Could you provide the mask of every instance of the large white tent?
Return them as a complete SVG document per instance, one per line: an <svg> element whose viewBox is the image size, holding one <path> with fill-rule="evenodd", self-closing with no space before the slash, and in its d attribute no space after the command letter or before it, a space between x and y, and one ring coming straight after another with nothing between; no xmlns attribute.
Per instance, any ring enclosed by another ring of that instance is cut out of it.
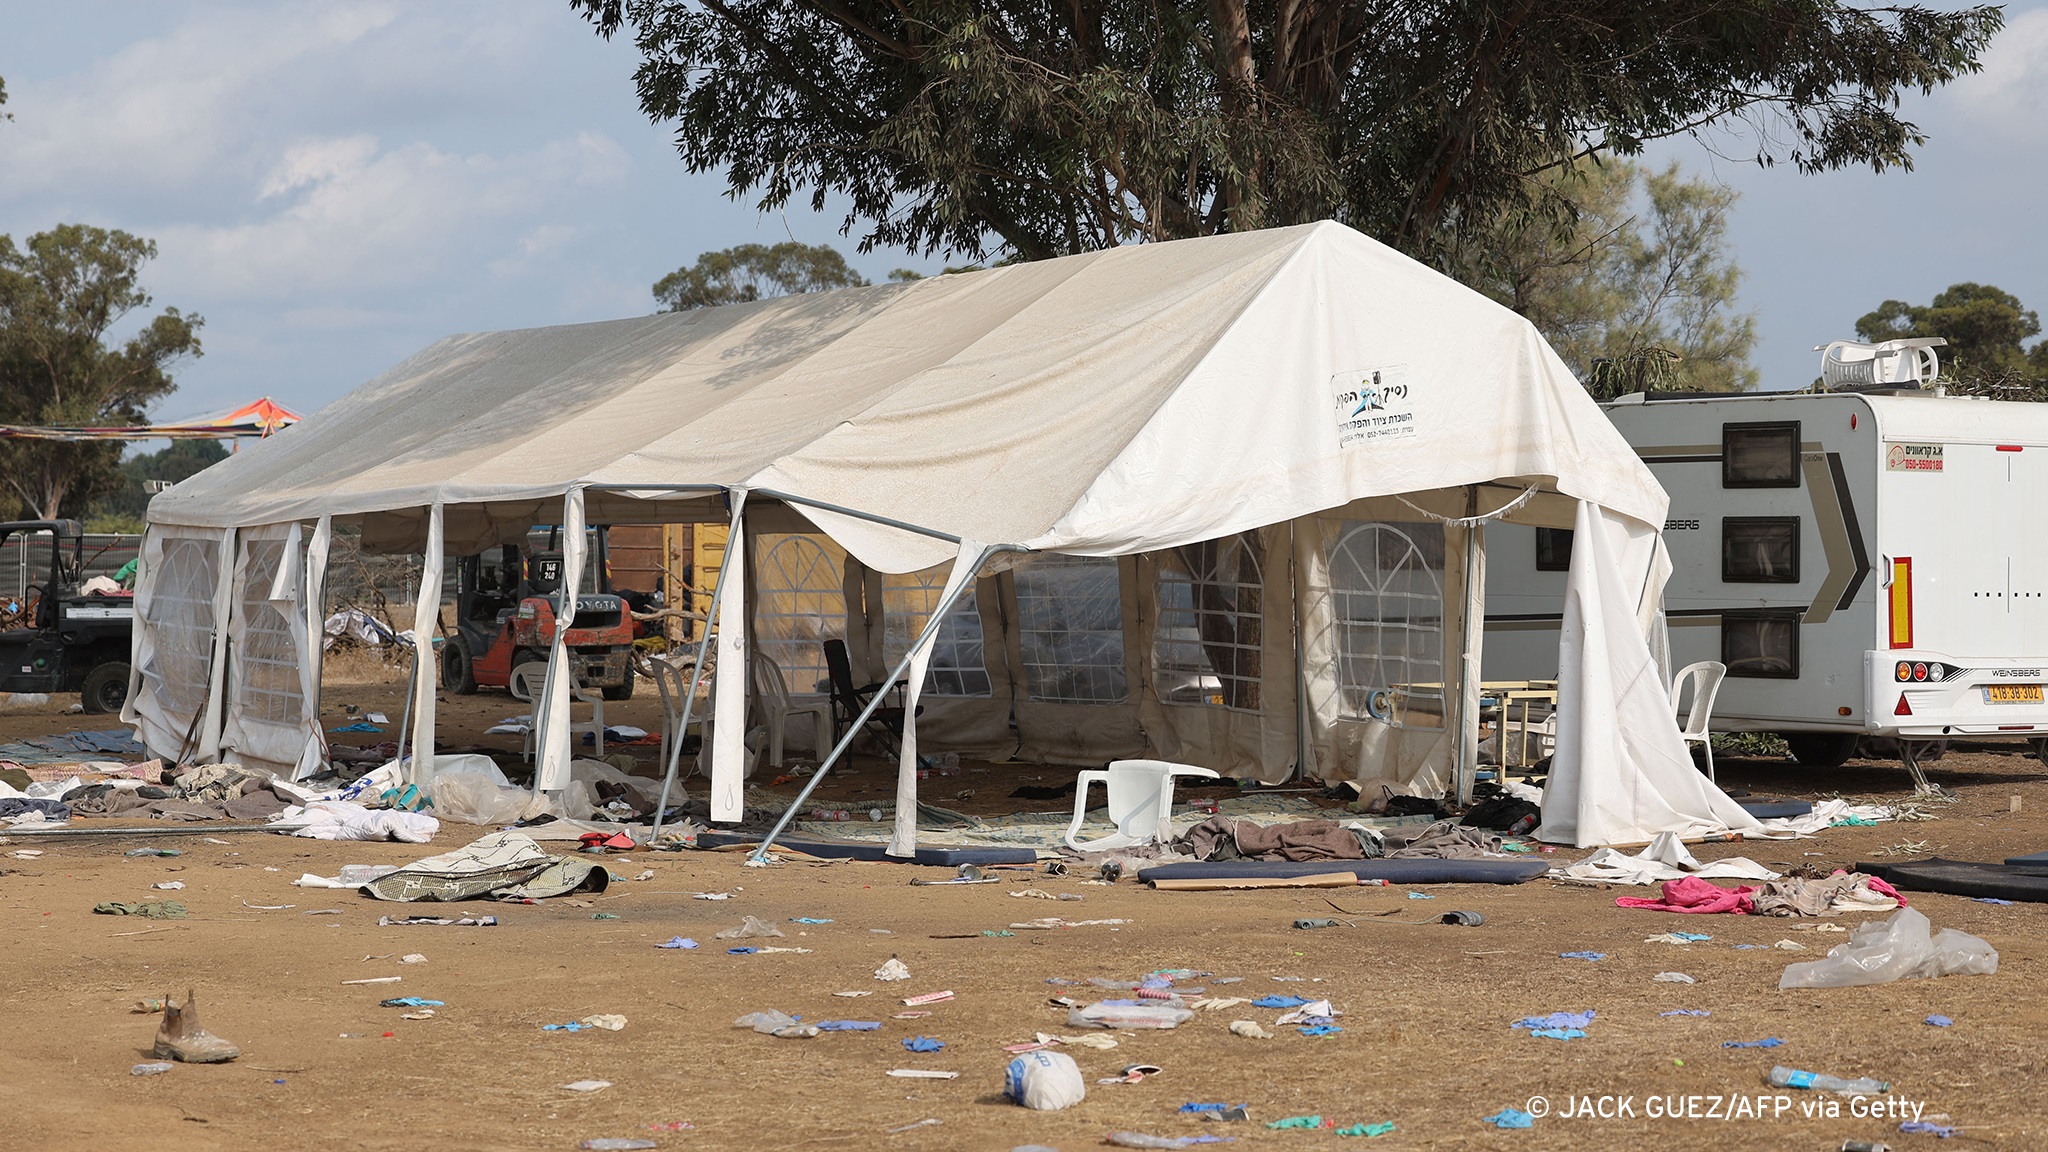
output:
<svg viewBox="0 0 2048 1152"><path fill-rule="evenodd" d="M1485 522L1574 527L1600 544L1574 549L1547 838L1588 844L1745 827L1749 818L1690 766L1646 641L1661 604L1663 491L1533 328L1509 310L1339 224L1323 224L1106 251L913 282L627 320L448 337L306 420L155 498L139 578L134 682L126 717L153 751L311 771L321 759L317 633L326 550L335 525L360 525L364 547L426 554L418 619L434 619L443 557L521 538L534 523L564 525L566 587L577 586L585 523L726 522L744 579L721 579L712 786L714 819L739 817L750 655L775 649L797 695L815 690L805 664L822 627L843 636L869 676L903 665L927 709L904 743L902 797L914 796L917 744L1075 764L1146 752L1275 782L1293 773L1432 794L1467 782L1476 755ZM538 787L560 787L570 762L566 677L558 641L543 712ZM431 771L435 662L422 647L415 766ZM914 804L903 803L896 850L914 842Z"/></svg>

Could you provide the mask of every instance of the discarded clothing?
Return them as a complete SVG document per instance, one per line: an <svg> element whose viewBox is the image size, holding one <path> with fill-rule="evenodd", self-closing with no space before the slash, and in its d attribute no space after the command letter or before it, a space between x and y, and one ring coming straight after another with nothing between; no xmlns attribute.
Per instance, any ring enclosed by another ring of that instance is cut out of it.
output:
<svg viewBox="0 0 2048 1152"><path fill-rule="evenodd" d="M1894 887L1884 880L1858 872L1839 871L1823 879L1783 879L1766 884L1754 897L1754 912L1760 915L1789 916L1835 916L1845 912L1888 912L1907 903Z"/></svg>
<svg viewBox="0 0 2048 1152"><path fill-rule="evenodd" d="M1361 835L1333 820L1304 820L1266 826L1250 820L1217 815L1199 823L1169 845L1174 851L1185 853L1203 861L1239 859L1285 861L1355 860L1369 858Z"/></svg>
<svg viewBox="0 0 2048 1152"><path fill-rule="evenodd" d="M1579 1013L1557 1012L1544 1016L1526 1017L1511 1024L1511 1028L1542 1029L1571 1028L1583 1028L1588 1026L1596 1016L1596 1010L1587 1010Z"/></svg>
<svg viewBox="0 0 2048 1152"><path fill-rule="evenodd" d="M0 800L0 819L37 813L53 820L67 820L72 814L72 809L61 801L48 799L6 798Z"/></svg>
<svg viewBox="0 0 2048 1152"><path fill-rule="evenodd" d="M152 919L167 919L184 918L189 914L186 906L176 901L155 902L104 902L94 905L93 912L97 914L139 916Z"/></svg>
<svg viewBox="0 0 2048 1152"><path fill-rule="evenodd" d="M1774 1048L1782 1046L1784 1042L1780 1038L1771 1037L1752 1041L1729 1041L1723 1042L1722 1047L1726 1049L1758 1048Z"/></svg>
<svg viewBox="0 0 2048 1152"><path fill-rule="evenodd" d="M509 900L543 899L575 892L603 892L609 882L609 871L585 858L554 858L529 837L516 831L501 831L484 836L462 848L419 860L363 885L363 890L378 899L394 901L454 901L490 897Z"/></svg>
<svg viewBox="0 0 2048 1152"><path fill-rule="evenodd" d="M1488 859L1501 854L1502 836L1482 829L1462 826L1455 821L1446 819L1430 824L1406 839L1405 843L1396 844L1402 829L1389 830L1385 835L1391 847L1387 854L1389 859Z"/></svg>
<svg viewBox="0 0 2048 1152"><path fill-rule="evenodd" d="M1726 889L1698 878L1689 876L1682 879L1667 881L1663 884L1661 897L1654 899L1639 897L1617 897L1615 903L1620 907L1681 913L1712 914L1723 913L1746 914L1752 910L1755 888L1750 886Z"/></svg>
<svg viewBox="0 0 2048 1152"><path fill-rule="evenodd" d="M1504 1108L1500 1112L1483 1118L1484 1122L1493 1124L1499 1129L1528 1129L1533 1127L1534 1116L1530 1113L1511 1108Z"/></svg>

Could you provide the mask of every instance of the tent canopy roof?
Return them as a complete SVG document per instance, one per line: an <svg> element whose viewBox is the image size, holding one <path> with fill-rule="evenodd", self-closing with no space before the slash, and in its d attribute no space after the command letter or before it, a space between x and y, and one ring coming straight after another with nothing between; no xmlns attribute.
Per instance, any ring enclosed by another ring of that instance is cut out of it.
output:
<svg viewBox="0 0 2048 1152"><path fill-rule="evenodd" d="M149 512L156 523L227 528L326 515L348 518L446 505L543 501L577 486L700 485L774 490L976 540L1087 554L1123 554L1224 535L1373 497L1519 477L1657 525L1667 496L1532 326L1508 309L1344 226L1328 223L1117 249L918 281L614 321L446 337L309 418L156 497ZM943 543L837 516L806 511L871 565L890 571L924 567L953 551Z"/></svg>

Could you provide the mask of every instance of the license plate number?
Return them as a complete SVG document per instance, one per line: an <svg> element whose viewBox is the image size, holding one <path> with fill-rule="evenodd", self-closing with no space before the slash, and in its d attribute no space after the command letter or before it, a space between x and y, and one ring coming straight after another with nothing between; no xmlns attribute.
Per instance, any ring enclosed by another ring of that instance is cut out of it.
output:
<svg viewBox="0 0 2048 1152"><path fill-rule="evenodd" d="M2012 685L1988 685L1983 688L1987 704L2008 704L2043 703L2043 686L2039 684L2014 684Z"/></svg>

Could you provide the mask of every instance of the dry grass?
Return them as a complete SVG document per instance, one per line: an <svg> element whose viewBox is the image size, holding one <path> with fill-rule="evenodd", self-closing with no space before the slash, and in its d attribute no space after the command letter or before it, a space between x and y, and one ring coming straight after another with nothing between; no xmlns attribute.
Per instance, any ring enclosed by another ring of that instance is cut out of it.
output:
<svg viewBox="0 0 2048 1152"><path fill-rule="evenodd" d="M324 654L321 667L322 682L326 685L362 685L403 683L409 668L409 661L405 649L398 647L373 648L357 645L337 646Z"/></svg>

